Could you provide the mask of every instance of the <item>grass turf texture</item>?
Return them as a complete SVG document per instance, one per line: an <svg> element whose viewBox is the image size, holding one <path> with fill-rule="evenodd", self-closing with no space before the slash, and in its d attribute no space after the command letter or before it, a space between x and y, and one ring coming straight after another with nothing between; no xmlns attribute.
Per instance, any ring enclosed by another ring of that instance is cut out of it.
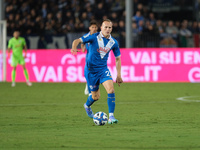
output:
<svg viewBox="0 0 200 150"><path fill-rule="evenodd" d="M200 103L196 102L186 102L175 100L179 97L190 96L200 96L200 84L184 83L123 83L119 88L115 83L116 101L116 107L115 116L120 122L114 125L96 126L91 119L87 116L83 106L87 98L83 93L85 87L85 83L34 83L32 87L27 87L25 83L17 83L13 89L9 83L0 83L0 149L4 150L11 149L23 150L32 149L69 149L76 150L83 149L87 150L120 149L150 149L155 150L166 149L183 150L200 149L200 109ZM95 103L92 107L94 113L98 111L105 111L108 115L107 100L107 93L101 85L101 96L99 101ZM200 100L200 97L196 98Z"/></svg>

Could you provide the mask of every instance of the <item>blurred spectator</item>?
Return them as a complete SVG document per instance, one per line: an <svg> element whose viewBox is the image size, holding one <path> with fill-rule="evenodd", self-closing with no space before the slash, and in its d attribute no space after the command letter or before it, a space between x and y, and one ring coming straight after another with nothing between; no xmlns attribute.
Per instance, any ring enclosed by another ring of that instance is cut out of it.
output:
<svg viewBox="0 0 200 150"><path fill-rule="evenodd" d="M67 11L66 13L65 11L64 21L63 19L64 23L70 22L68 21L72 19L73 19L72 12L71 11Z"/></svg>
<svg viewBox="0 0 200 150"><path fill-rule="evenodd" d="M195 20L192 24L191 29L190 27L190 31L194 34L199 33L198 24L197 20L196 22Z"/></svg>
<svg viewBox="0 0 200 150"><path fill-rule="evenodd" d="M112 35L115 34L119 33L118 32L118 22L116 21L112 21L113 24L112 29Z"/></svg>
<svg viewBox="0 0 200 150"><path fill-rule="evenodd" d="M132 24L132 34L133 44L136 46L138 46L138 42L137 44L138 40L139 30L137 27L137 25L134 21Z"/></svg>
<svg viewBox="0 0 200 150"><path fill-rule="evenodd" d="M47 49L47 43L44 36L40 36L38 43L38 47L37 45L38 49Z"/></svg>
<svg viewBox="0 0 200 150"><path fill-rule="evenodd" d="M134 0L134 12L132 13L136 14L137 10L138 11L142 12L140 13L143 14L144 8L143 9L143 4L141 2L140 4L138 0Z"/></svg>
<svg viewBox="0 0 200 150"><path fill-rule="evenodd" d="M86 12L83 12L81 16L80 20L84 25L84 30L86 33L89 27L89 25L90 23Z"/></svg>
<svg viewBox="0 0 200 150"><path fill-rule="evenodd" d="M5 0L5 14L7 22L7 31L8 35L12 35L13 31L17 29L21 30L21 34L30 35L34 35L51 34L55 35L60 34L65 34L75 32L86 32L88 29L88 25L91 20L96 19L100 24L102 21L102 19L111 19L113 22L113 36L118 36L117 39L119 39L120 46L124 47L125 43L125 23L124 23L126 15L125 6L125 1L119 0L104 0L100 1L94 0L46 0L39 1L29 0L25 1L21 0ZM200 33L200 25L197 21L189 20L184 20L182 24L179 20L170 21L166 20L156 20L155 15L152 11L152 8L147 7L148 1L142 0L134 0L134 10L133 14L135 14L132 18L132 28L133 36L138 37L140 46L148 45L152 46L152 44L140 43L148 38L145 37L151 37L157 40L155 37L159 37L160 42L162 47L175 47L181 42L181 46L187 46L182 44L184 44L184 40L187 41L193 35L191 34ZM185 6L186 3L190 4L190 0L188 3L184 0L175 0L175 3L180 6ZM42 35L40 38L40 43L44 42ZM162 14L156 14L157 17L163 17ZM183 20L183 17L179 18ZM44 45L39 47L45 47ZM157 44L153 43L157 46Z"/></svg>
<svg viewBox="0 0 200 150"><path fill-rule="evenodd" d="M164 32L163 26L162 25L162 21L161 20L157 20L156 22L155 29L158 34L160 34Z"/></svg>
<svg viewBox="0 0 200 150"><path fill-rule="evenodd" d="M144 18L148 18L149 16L149 11L147 6L144 6L143 9L143 13L142 13Z"/></svg>
<svg viewBox="0 0 200 150"><path fill-rule="evenodd" d="M155 39L157 34L155 29L152 24L150 24L150 22L148 21L146 22L149 22L149 23L145 24L148 25L144 28L143 33L145 35L146 43L147 41L146 46L149 47L155 47L156 45L155 41L157 41Z"/></svg>
<svg viewBox="0 0 200 150"><path fill-rule="evenodd" d="M45 21L46 22L50 23L51 25L53 23L54 17L53 19L53 14L52 13L48 13L46 18Z"/></svg>
<svg viewBox="0 0 200 150"><path fill-rule="evenodd" d="M151 25L150 21L146 20L145 23L144 29L148 29L149 25Z"/></svg>
<svg viewBox="0 0 200 150"><path fill-rule="evenodd" d="M47 21L45 28L45 34L49 35L52 34L54 35L56 33L54 29L53 28L52 24L51 24L48 22Z"/></svg>
<svg viewBox="0 0 200 150"><path fill-rule="evenodd" d="M168 26L166 28L166 33L175 40L177 40L179 31L177 27L175 25L174 27L174 23L171 19L168 23Z"/></svg>
<svg viewBox="0 0 200 150"><path fill-rule="evenodd" d="M139 0L133 0L133 9L134 7L133 11L134 10L133 14L135 14L136 13L139 2Z"/></svg>
<svg viewBox="0 0 200 150"><path fill-rule="evenodd" d="M118 22L119 20L119 19L116 12L112 12L111 15L110 19L114 22Z"/></svg>
<svg viewBox="0 0 200 150"><path fill-rule="evenodd" d="M132 34L133 38L136 38L137 37L139 33L139 28L138 30L137 25L134 21L132 24Z"/></svg>
<svg viewBox="0 0 200 150"><path fill-rule="evenodd" d="M89 21L90 20L94 19L94 15L92 11L92 8L91 7L87 7L86 10Z"/></svg>
<svg viewBox="0 0 200 150"><path fill-rule="evenodd" d="M58 12L56 15L56 22L63 23L62 14L62 12Z"/></svg>
<svg viewBox="0 0 200 150"><path fill-rule="evenodd" d="M144 21L144 17L142 15L140 11L137 11L135 15L136 16L131 17L133 18L131 19L137 23L138 26L139 24L139 23L141 20Z"/></svg>
<svg viewBox="0 0 200 150"><path fill-rule="evenodd" d="M30 7L28 3L29 2L26 2L22 3L22 5L20 9L21 13L28 12L30 12Z"/></svg>
<svg viewBox="0 0 200 150"><path fill-rule="evenodd" d="M102 20L108 19L108 16L106 15L105 14L102 18Z"/></svg>
<svg viewBox="0 0 200 150"><path fill-rule="evenodd" d="M14 14L14 9L13 5L7 5L5 10L6 12L6 18L8 18L10 14Z"/></svg>
<svg viewBox="0 0 200 150"><path fill-rule="evenodd" d="M105 11L103 5L103 3L101 2L97 4L97 8L94 10L95 18L97 21L102 20L102 16L106 15L105 14Z"/></svg>
<svg viewBox="0 0 200 150"><path fill-rule="evenodd" d="M67 1L65 0L58 0L58 6L59 10L61 10L67 5Z"/></svg>
<svg viewBox="0 0 200 150"><path fill-rule="evenodd" d="M118 12L116 11L121 11L125 6L125 1L121 0L116 0L112 2L111 11Z"/></svg>
<svg viewBox="0 0 200 150"><path fill-rule="evenodd" d="M179 31L181 27L180 21L175 21L175 26L176 26Z"/></svg>
<svg viewBox="0 0 200 150"><path fill-rule="evenodd" d="M42 19L41 15L40 17L39 15L36 19L36 34L41 34L42 36L45 32L45 24L41 21Z"/></svg>
<svg viewBox="0 0 200 150"><path fill-rule="evenodd" d="M119 29L118 30L120 34L119 36L120 38L120 44L119 42L120 47L123 47L124 49L125 45L125 39L126 35L125 30L125 22L122 20L120 20L119 23Z"/></svg>
<svg viewBox="0 0 200 150"><path fill-rule="evenodd" d="M37 16L35 9L31 9L31 13L30 11L31 17L31 21L34 22Z"/></svg>
<svg viewBox="0 0 200 150"><path fill-rule="evenodd" d="M160 47L177 47L178 43L177 45L177 42L170 37L166 38L164 38L164 39L160 41Z"/></svg>
<svg viewBox="0 0 200 150"><path fill-rule="evenodd" d="M44 18L46 18L48 12L47 9L47 4L45 2L42 6L42 10L41 11L43 19Z"/></svg>
<svg viewBox="0 0 200 150"><path fill-rule="evenodd" d="M141 20L140 19L138 27L139 33L140 34L142 34L144 29L144 22L145 21ZM137 23L136 22L136 24L137 24Z"/></svg>
<svg viewBox="0 0 200 150"><path fill-rule="evenodd" d="M165 32L165 30L163 26L163 22L160 20L158 20L157 19L155 28L157 35L158 33L160 38L159 39L160 42L159 43L160 47L176 47L178 46L178 42L173 39L172 36L169 35L169 33ZM165 23L164 24L165 26ZM167 27L166 28L167 30Z"/></svg>
<svg viewBox="0 0 200 150"><path fill-rule="evenodd" d="M191 31L187 29L188 21L186 20L185 19L182 23L182 25L180 31L180 43L181 45L179 46L183 47L187 47L188 45L188 40L187 39L192 36L192 32Z"/></svg>
<svg viewBox="0 0 200 150"><path fill-rule="evenodd" d="M149 16L148 21L150 21L150 24L154 26L156 24L156 20L153 12L149 13Z"/></svg>

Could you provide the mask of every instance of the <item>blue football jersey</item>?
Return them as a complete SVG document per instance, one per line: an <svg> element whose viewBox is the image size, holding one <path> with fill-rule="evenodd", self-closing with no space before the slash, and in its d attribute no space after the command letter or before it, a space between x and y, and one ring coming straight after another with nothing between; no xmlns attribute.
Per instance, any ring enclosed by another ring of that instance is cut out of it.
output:
<svg viewBox="0 0 200 150"><path fill-rule="evenodd" d="M107 61L110 51L112 50L116 58L117 57L121 55L119 48L118 42L111 36L108 39L103 36L101 32L99 32L88 36L86 35L81 37L83 43L90 43L88 51L89 51L87 58L86 65L87 69L91 71L97 71L102 69L103 68L107 68Z"/></svg>
<svg viewBox="0 0 200 150"><path fill-rule="evenodd" d="M85 43L85 46L87 51L85 60L86 60L87 63L87 59L89 51L89 47L90 43ZM82 36L86 37L90 36L90 32L84 35Z"/></svg>

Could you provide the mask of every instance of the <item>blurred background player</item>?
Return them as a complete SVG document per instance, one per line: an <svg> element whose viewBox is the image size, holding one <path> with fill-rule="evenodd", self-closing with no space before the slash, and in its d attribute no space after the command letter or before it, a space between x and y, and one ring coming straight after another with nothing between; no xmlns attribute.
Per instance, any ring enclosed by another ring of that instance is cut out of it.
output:
<svg viewBox="0 0 200 150"><path fill-rule="evenodd" d="M98 29L97 22L93 20L93 21L90 22L89 31L90 32L84 35L86 37L93 34L97 32ZM86 59L85 57L86 61L86 63L87 65L87 58L88 56L90 43L85 43L87 44L81 44L82 53L83 51L84 53L86 49L87 50ZM91 92L88 87L87 82L86 85L84 92L86 96L87 95L91 93ZM86 64L85 66L84 71L86 69Z"/></svg>
<svg viewBox="0 0 200 150"><path fill-rule="evenodd" d="M88 85L91 91L91 94L84 105L87 115L91 118L93 118L93 113L91 107L92 104L99 99L100 95L99 86L99 84L102 84L106 90L107 94L107 101L109 113L109 118L108 122L109 124L118 123L118 120L114 118L115 102L115 95L113 81L111 74L107 66L107 62L110 50L111 51L112 50L115 56L116 60L116 65L117 75L116 82L120 87L120 85L123 81L121 77L121 57L120 59L121 54L119 48L118 42L111 36L112 28L112 22L108 19L107 19L102 22L101 28L101 32L96 33L88 36L87 37L83 36L80 38L73 41L71 50L72 54L76 55L78 51L77 46L81 43L86 43L90 42L89 51L87 58L87 62L86 66L85 75L87 82Z"/></svg>
<svg viewBox="0 0 200 150"><path fill-rule="evenodd" d="M10 57L10 52L12 48L11 67L12 65L13 69L11 74L12 78L12 82L11 86L13 87L15 86L16 72L16 68L18 64L22 65L24 73L25 79L26 77L26 82L28 86L30 86L33 84L29 81L29 77L28 72L25 66L25 61L27 50L26 42L24 38L22 37L20 37L20 32L16 30L13 34L13 38L10 39L8 43L8 57ZM23 48L25 51L25 56L23 56Z"/></svg>

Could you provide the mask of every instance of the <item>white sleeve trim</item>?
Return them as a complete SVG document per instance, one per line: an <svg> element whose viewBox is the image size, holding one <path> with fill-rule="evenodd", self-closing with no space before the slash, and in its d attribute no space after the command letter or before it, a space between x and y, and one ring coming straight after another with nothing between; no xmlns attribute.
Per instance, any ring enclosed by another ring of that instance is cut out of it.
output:
<svg viewBox="0 0 200 150"><path fill-rule="evenodd" d="M83 42L82 38L78 38L82 41L80 42L83 43Z"/></svg>

